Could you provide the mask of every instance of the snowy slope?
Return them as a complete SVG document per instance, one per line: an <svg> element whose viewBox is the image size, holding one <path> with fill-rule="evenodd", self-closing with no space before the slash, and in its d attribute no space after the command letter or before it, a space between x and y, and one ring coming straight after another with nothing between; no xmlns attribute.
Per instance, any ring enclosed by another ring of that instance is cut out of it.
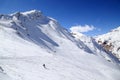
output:
<svg viewBox="0 0 120 80"><path fill-rule="evenodd" d="M88 45L84 42L80 40L76 40L67 30L60 26L60 24L55 20L51 18L44 16L40 11L32 10L33 11L21 12L16 13L9 15L0 15L0 80L120 80L120 71L119 62L115 61L113 57L108 55L107 53L103 52L97 48L98 50L94 50L93 46ZM102 52L102 55L99 55L100 51ZM98 46L96 45L98 44L94 43L95 47ZM46 68L43 67L43 64L45 64ZM86 38L90 41L91 39ZM110 61L107 60L110 59Z"/></svg>
<svg viewBox="0 0 120 80"><path fill-rule="evenodd" d="M110 31L112 32L109 32L105 34L97 36L96 39L97 41L101 41L102 42L107 41L108 43L106 44L110 45L111 43L112 47L111 50L114 55L119 58L120 58L120 36L119 38L120 32L120 27L117 28Z"/></svg>

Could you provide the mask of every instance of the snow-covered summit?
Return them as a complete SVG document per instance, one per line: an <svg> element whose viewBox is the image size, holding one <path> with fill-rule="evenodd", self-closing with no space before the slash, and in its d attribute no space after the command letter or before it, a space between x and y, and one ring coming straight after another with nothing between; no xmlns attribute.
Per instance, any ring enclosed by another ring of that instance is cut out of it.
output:
<svg viewBox="0 0 120 80"><path fill-rule="evenodd" d="M38 10L29 10L31 11L19 12L20 11L10 14L12 16L20 14L27 15L25 16L32 15L30 16L38 15L42 15L42 12Z"/></svg>
<svg viewBox="0 0 120 80"><path fill-rule="evenodd" d="M89 38L84 36L79 39L77 39L69 32L65 29L55 20L49 17L45 16L38 11L34 10L31 10L33 11L15 13L11 15L2 15L0 18L0 80L120 80L120 76L119 63L112 55L108 54L104 51L102 49L95 41L95 40L90 37Z"/></svg>
<svg viewBox="0 0 120 80"><path fill-rule="evenodd" d="M42 14L42 12L38 10L32 10L30 11L22 12L22 14L27 15L31 14L29 15L33 14L32 15L38 14Z"/></svg>

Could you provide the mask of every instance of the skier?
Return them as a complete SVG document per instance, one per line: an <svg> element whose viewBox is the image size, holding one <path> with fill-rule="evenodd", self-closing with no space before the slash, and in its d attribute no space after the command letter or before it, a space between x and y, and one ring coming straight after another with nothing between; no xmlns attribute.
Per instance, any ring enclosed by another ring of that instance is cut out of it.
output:
<svg viewBox="0 0 120 80"><path fill-rule="evenodd" d="M45 64L43 64L43 66L46 70L47 69Z"/></svg>

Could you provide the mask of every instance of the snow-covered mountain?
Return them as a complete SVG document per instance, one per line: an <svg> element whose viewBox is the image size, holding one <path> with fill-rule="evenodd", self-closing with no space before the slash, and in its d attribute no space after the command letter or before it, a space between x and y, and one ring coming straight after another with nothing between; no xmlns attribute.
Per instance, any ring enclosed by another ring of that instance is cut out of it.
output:
<svg viewBox="0 0 120 80"><path fill-rule="evenodd" d="M13 14L7 15L1 14L0 17L0 80L120 80L120 69L119 62L112 54L108 54L104 51L102 47L97 44L94 39L89 37L85 36L80 39L75 38L72 34L62 27L61 26L57 21L52 18L43 15L42 12L35 10L31 10L33 11L22 12L18 12Z"/></svg>
<svg viewBox="0 0 120 80"><path fill-rule="evenodd" d="M71 32L73 37L79 42L79 41L82 41L85 45L83 45L84 46L84 48L86 48L90 50L92 54L99 55L99 56L104 56L104 57L106 60L111 61L111 59L110 58L108 58L108 56L111 56L113 60L114 59L114 60L119 62L119 60L116 58L116 56L113 55L111 52L108 52L102 46L97 43L96 39L92 37L89 36L87 36L83 34L78 32ZM107 53L107 54L106 54ZM106 56L105 55L106 55Z"/></svg>
<svg viewBox="0 0 120 80"><path fill-rule="evenodd" d="M115 29L114 29L107 33L102 35L97 36L96 39L100 44L106 43L105 49L108 51L111 51L114 55L120 59L120 36L119 38L120 32L120 27L119 27Z"/></svg>

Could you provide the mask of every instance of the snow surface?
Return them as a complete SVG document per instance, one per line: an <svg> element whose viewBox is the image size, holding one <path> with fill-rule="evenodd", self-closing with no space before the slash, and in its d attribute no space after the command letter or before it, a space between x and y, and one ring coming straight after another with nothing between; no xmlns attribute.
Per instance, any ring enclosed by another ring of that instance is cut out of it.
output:
<svg viewBox="0 0 120 80"><path fill-rule="evenodd" d="M102 49L92 38L84 37L80 39L76 39L65 29L55 20L51 18L45 16L39 11L34 10L23 13L25 12L20 12L9 15L2 15L0 18L0 71L0 80L120 80L120 70L119 61L115 60L115 58L104 52ZM45 64L46 68L43 67L43 64ZM86 43L83 41L86 40ZM3 69L4 71L1 70Z"/></svg>

